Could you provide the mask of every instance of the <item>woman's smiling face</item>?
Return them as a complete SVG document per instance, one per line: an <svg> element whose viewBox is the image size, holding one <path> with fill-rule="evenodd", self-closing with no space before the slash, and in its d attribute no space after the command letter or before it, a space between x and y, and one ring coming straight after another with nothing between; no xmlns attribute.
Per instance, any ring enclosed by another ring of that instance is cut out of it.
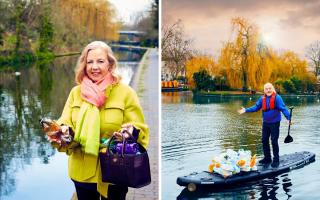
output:
<svg viewBox="0 0 320 200"><path fill-rule="evenodd" d="M86 73L90 79L94 82L96 82L101 80L109 73L108 68L109 70L109 63L108 59L107 54L102 48L99 48L91 50L88 53L86 63Z"/></svg>

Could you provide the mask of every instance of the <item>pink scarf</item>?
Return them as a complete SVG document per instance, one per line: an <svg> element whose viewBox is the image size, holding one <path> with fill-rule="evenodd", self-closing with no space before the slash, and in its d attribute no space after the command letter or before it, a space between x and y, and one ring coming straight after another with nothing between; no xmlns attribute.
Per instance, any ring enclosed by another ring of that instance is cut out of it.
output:
<svg viewBox="0 0 320 200"><path fill-rule="evenodd" d="M99 108L104 104L106 100L105 91L109 82L107 77L99 81L94 83L93 81L86 76L85 75L81 83L81 96L83 99Z"/></svg>

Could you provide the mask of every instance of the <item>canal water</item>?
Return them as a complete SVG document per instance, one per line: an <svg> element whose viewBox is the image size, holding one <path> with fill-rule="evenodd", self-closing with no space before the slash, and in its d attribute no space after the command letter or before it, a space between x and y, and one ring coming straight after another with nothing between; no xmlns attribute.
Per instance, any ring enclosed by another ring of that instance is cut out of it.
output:
<svg viewBox="0 0 320 200"><path fill-rule="evenodd" d="M320 195L317 191L320 185L320 162L318 161L320 153L320 104L318 98L312 97L283 97L287 106L294 106L292 119L294 123L290 132L294 140L291 144L284 144L283 142L288 130L287 120L282 120L279 140L280 154L292 153L298 151L309 151L316 154L316 161L302 168L271 178L230 189L218 191L210 191L195 193L189 193L182 187L176 184L177 177L200 171L208 170L208 166L215 155L222 153L227 149L237 150L242 149L249 150L260 159L263 155L261 141L261 112L240 115L236 112L241 106L248 107L254 104L258 97L213 97L202 97L194 98L190 92L162 93L162 195L162 199L181 199L185 200L194 199L320 199Z"/></svg>
<svg viewBox="0 0 320 200"><path fill-rule="evenodd" d="M24 64L16 67L16 70L20 72L21 76L16 76L14 72L0 72L0 200L7 200L25 199L40 200L55 200L59 199L64 200L70 199L75 190L72 181L68 178L67 169L67 157L64 153L60 153L53 149L46 139L39 126L39 119L45 116L56 120L61 114L64 104L71 89L74 85L74 69L78 56L56 58L52 63L39 63L28 66ZM119 72L122 76L124 82L129 83L142 56L143 52L139 53L116 53L119 61Z"/></svg>

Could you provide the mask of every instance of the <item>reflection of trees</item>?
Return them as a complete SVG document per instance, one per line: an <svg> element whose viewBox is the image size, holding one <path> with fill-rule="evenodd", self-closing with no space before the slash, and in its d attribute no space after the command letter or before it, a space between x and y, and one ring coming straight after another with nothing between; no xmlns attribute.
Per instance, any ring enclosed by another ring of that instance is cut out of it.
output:
<svg viewBox="0 0 320 200"><path fill-rule="evenodd" d="M38 123L38 117L33 115L40 112L34 112L42 108L40 100L34 101L34 94L22 91L22 85L20 77L15 77L15 87L9 88L2 93L1 98L0 107L1 113L0 118L1 136L0 145L1 143L0 154L0 170L1 183L0 195L5 195L10 193L14 189L15 185L14 173L20 169L25 163L30 164L35 156L40 157L43 161L47 160L47 157L53 155L54 152L42 134L40 134L36 127ZM40 151L43 154L39 154Z"/></svg>
<svg viewBox="0 0 320 200"><path fill-rule="evenodd" d="M38 120L42 116L46 115L53 118L57 116L57 112L52 113L51 98L54 85L53 71L48 64L41 63L35 67L22 71L21 76L14 77L12 74L1 74L0 83L4 87L0 100L0 126L1 130L0 139L0 186L0 196L9 194L15 187L15 178L14 174L26 164L31 164L34 157L40 158L43 163L49 163L49 158L55 152L44 136L40 129ZM65 100L67 93L61 97ZM55 76L56 80L62 76ZM38 69L39 74L33 71ZM58 109L60 113L61 108Z"/></svg>
<svg viewBox="0 0 320 200"><path fill-rule="evenodd" d="M50 104L50 102L48 98L47 97L49 96L52 89L53 81L52 72L49 66L50 64L51 63L43 62L39 62L35 64L39 72L39 76L40 82L39 87L40 85L39 92L39 97L45 104L49 106Z"/></svg>
<svg viewBox="0 0 320 200"><path fill-rule="evenodd" d="M190 92L163 92L161 93L162 99L162 103L167 103L165 104L174 103L188 103L192 102L192 97L191 95L187 95L185 94L190 94Z"/></svg>
<svg viewBox="0 0 320 200"><path fill-rule="evenodd" d="M115 51L115 55L117 59L118 57L118 61L140 61L141 59L141 58L145 52L145 50L136 50L130 49L132 50L127 49L115 48L113 48L113 51Z"/></svg>

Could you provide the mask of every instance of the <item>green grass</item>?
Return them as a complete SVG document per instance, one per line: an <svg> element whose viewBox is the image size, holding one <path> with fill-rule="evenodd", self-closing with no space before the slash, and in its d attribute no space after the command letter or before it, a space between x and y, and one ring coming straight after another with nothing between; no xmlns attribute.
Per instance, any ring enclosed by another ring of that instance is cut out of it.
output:
<svg viewBox="0 0 320 200"><path fill-rule="evenodd" d="M199 94L207 94L222 95L243 95L241 94L245 95L249 95L251 93L249 92L233 91L210 91L208 92L204 91L200 91Z"/></svg>

